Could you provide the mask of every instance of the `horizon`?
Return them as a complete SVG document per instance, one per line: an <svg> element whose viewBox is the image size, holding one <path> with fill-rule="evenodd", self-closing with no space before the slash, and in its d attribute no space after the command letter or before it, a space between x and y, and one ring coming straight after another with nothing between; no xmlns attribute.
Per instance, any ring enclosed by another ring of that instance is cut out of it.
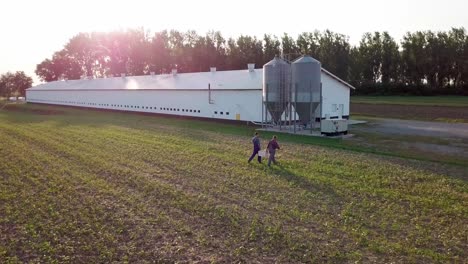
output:
<svg viewBox="0 0 468 264"><path fill-rule="evenodd" d="M381 0L377 1L363 0L351 2L339 1L332 3L301 3L301 10L312 10L308 16L291 9L291 15L275 15L276 11L280 10L281 2L250 2L242 0L231 6L224 8L217 2L209 0L196 2L171 3L136 0L130 5L123 1L109 1L93 2L89 0L80 1L78 5L66 4L75 8L72 12L57 12L62 6L51 0L38 2L23 1L7 2L5 15L0 18L0 26L5 39L0 45L0 73L22 71L33 78L35 86L40 82L34 71L38 63L51 56L56 51L62 49L69 39L81 32L105 32L138 28L143 28L151 33L173 29L183 32L193 30L202 35L212 30L221 32L225 39L246 35L262 38L264 34L271 34L279 37L286 33L295 39L301 32L308 32L329 30L347 36L351 45L356 46L364 33L379 31L387 31L399 44L406 32L425 31L447 31L453 28L468 28L468 18L463 11L467 9L468 3L461 0L448 0L442 6L439 2L418 0L409 2L398 0L389 4ZM313 12L314 9L325 10L325 12ZM35 47L29 47L32 39ZM23 10L25 6L29 6L27 10ZM225 12L228 7L231 12ZM274 21L268 17L275 17ZM337 9L338 4L341 8Z"/></svg>

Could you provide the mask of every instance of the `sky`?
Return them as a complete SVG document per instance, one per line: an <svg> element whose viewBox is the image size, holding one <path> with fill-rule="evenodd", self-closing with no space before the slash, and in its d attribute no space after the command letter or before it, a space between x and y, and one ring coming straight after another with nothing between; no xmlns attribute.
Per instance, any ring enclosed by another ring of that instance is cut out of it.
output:
<svg viewBox="0 0 468 264"><path fill-rule="evenodd" d="M376 0L278 1L246 0L223 1L219 0L170 0L160 1L136 0L128 1L114 0L110 1L102 0L4 0L0 6L0 74L10 71L22 70L34 79L36 85L40 82L34 72L35 67L46 58L50 58L54 52L62 49L69 39L80 32L107 31L141 27L152 32L168 29L175 29L180 31L195 30L201 35L211 30L220 31L225 38L238 36L243 34L261 37L266 33L281 35L285 32L294 37L303 32L328 29L348 36L352 45L357 45L364 32L387 31L399 42L407 31L428 30L438 31L449 30L453 27L463 27L468 29L468 0L447 0L443 1L425 0L394 0L390 1Z"/></svg>

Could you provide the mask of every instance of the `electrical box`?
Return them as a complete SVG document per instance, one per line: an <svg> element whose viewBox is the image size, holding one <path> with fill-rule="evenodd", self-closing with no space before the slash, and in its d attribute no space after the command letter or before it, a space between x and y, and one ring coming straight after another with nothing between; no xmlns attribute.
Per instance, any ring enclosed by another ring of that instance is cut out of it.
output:
<svg viewBox="0 0 468 264"><path fill-rule="evenodd" d="M344 119L323 119L325 120L321 120L321 132L322 134L331 135L343 134L347 134L348 126L348 120Z"/></svg>

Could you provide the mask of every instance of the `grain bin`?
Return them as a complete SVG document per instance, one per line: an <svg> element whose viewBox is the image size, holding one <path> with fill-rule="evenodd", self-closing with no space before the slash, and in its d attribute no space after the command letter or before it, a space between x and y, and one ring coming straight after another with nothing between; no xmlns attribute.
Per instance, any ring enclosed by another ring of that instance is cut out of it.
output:
<svg viewBox="0 0 468 264"><path fill-rule="evenodd" d="M280 121L283 113L288 103L289 99L290 86L291 78L291 65L281 58L275 57L274 59L267 63L263 67L263 102L266 108L271 116L272 121L276 123Z"/></svg>
<svg viewBox="0 0 468 264"><path fill-rule="evenodd" d="M298 114L300 121L306 123L315 120L315 111L320 104L321 90L321 63L309 56L303 56L291 63L292 76L291 101Z"/></svg>

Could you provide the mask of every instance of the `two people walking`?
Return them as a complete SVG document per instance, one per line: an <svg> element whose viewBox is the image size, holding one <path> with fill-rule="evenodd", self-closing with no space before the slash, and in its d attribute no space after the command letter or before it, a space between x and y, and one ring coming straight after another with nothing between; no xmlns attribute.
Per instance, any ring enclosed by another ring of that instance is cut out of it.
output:
<svg viewBox="0 0 468 264"><path fill-rule="evenodd" d="M266 151L269 153L268 166L270 166L272 161L275 165L276 163L275 155L277 149L281 149L277 141L277 137L273 136L272 140L269 141ZM256 155L258 155L258 158L257 159L260 164L262 160L262 157L258 154L261 149L259 134L258 132L254 132L256 133L252 139L253 147L253 152L251 156L248 161L249 163L253 160Z"/></svg>

